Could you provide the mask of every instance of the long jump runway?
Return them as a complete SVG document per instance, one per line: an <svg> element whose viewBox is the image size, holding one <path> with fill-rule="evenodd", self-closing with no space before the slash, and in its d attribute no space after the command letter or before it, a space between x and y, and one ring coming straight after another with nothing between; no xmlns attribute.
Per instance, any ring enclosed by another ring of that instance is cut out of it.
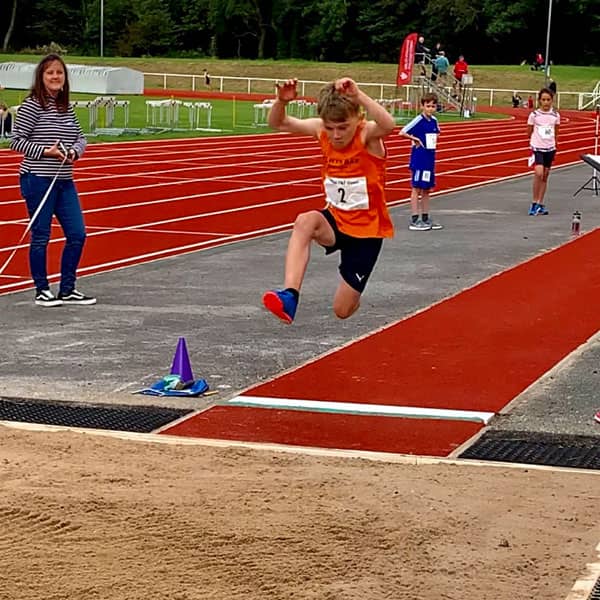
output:
<svg viewBox="0 0 600 600"><path fill-rule="evenodd" d="M296 324L287 328L260 310L260 293L279 282L286 237L272 235L288 230L297 211L320 207L316 150L310 141L277 135L141 144L104 145L90 150L90 158L79 167L79 181L90 237L82 272L94 276L83 283L101 298L97 307L81 315L68 309L46 312L32 307L24 243L0 281L0 301L7 338L16 344L2 349L0 381L7 396L58 399L82 399L93 402L143 403L145 399L127 394L165 373L159 352L167 339L170 352L178 335L198 334L198 340L188 338L194 365L200 363L211 386L220 380L233 382L234 393L211 405L199 398L192 414L155 431L162 434L288 445L435 456L454 456L519 395L599 331L600 275L595 271L600 248L599 218L592 198L584 201L584 235L571 241L566 232L573 207L570 171L593 141L591 121L573 118L565 129L563 149L550 182L551 216L541 219L524 217L530 193L530 178L513 185L527 170L522 122L488 122L446 127L446 148L439 156L440 186L431 206L447 227L441 232L414 235L406 231L404 209L408 197L407 148L395 135L390 141L389 193L398 235L385 249L359 314L341 324L328 313L327 298L336 279L335 258L324 264L315 251ZM24 223L15 177L17 158L8 153L0 188L0 206L5 234L0 260L13 250ZM417 268L447 274L438 281L409 272L411 261ZM54 235L49 261L56 266L61 239Z"/></svg>
<svg viewBox="0 0 600 600"><path fill-rule="evenodd" d="M596 231L491 278L398 323L263 384L251 388L222 406L215 406L162 431L167 434L372 451L447 456L460 447L521 392L600 329L600 272L596 264L600 248L600 231Z"/></svg>

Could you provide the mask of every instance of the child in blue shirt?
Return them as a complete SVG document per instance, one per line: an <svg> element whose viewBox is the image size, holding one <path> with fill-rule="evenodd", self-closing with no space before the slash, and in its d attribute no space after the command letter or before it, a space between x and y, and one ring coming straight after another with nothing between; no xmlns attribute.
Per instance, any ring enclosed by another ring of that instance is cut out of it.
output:
<svg viewBox="0 0 600 600"><path fill-rule="evenodd" d="M406 124L400 132L401 136L411 140L413 144L411 150L409 167L412 173L411 208L412 214L408 229L416 231L440 230L443 226L431 220L429 214L429 199L430 191L435 185L435 151L440 130L437 120L434 114L437 109L438 101L437 95L433 93L427 93L421 98L422 113Z"/></svg>

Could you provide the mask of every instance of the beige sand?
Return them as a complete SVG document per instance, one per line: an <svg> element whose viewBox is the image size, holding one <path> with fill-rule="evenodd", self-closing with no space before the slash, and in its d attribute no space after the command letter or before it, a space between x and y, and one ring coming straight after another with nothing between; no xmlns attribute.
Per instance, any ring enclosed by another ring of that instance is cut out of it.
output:
<svg viewBox="0 0 600 600"><path fill-rule="evenodd" d="M232 448L155 444L70 432L29 432L0 426L0 599L5 600L206 600L296 599L517 600L564 600L588 561L597 560L595 549L600 539L599 512L600 474L450 465L411 465Z"/></svg>

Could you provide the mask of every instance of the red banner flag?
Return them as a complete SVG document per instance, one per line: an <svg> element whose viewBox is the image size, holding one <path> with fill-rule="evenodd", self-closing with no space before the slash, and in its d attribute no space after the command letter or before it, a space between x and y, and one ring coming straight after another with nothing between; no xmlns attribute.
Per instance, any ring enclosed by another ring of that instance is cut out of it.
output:
<svg viewBox="0 0 600 600"><path fill-rule="evenodd" d="M411 33L405 38L401 48L399 59L397 75L397 86L401 86L410 83L412 79L412 71L414 63L415 50L418 34L416 33Z"/></svg>

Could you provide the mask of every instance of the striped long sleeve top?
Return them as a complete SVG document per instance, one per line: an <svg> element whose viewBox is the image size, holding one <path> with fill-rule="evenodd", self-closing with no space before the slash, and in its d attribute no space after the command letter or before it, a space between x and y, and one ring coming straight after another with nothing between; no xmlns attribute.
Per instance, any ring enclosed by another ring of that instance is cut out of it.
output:
<svg viewBox="0 0 600 600"><path fill-rule="evenodd" d="M75 152L77 158L81 157L85 149L87 143L72 106L65 112L58 112L54 98L47 98L47 106L44 110L36 98L27 97L20 106L14 123L10 147L24 156L20 169L21 174L29 173L44 177L53 177L58 173L58 179L73 179L73 168L71 163L66 162L61 166L61 161L54 157L43 157L44 150L54 145L57 140L61 140L67 150L72 148Z"/></svg>

